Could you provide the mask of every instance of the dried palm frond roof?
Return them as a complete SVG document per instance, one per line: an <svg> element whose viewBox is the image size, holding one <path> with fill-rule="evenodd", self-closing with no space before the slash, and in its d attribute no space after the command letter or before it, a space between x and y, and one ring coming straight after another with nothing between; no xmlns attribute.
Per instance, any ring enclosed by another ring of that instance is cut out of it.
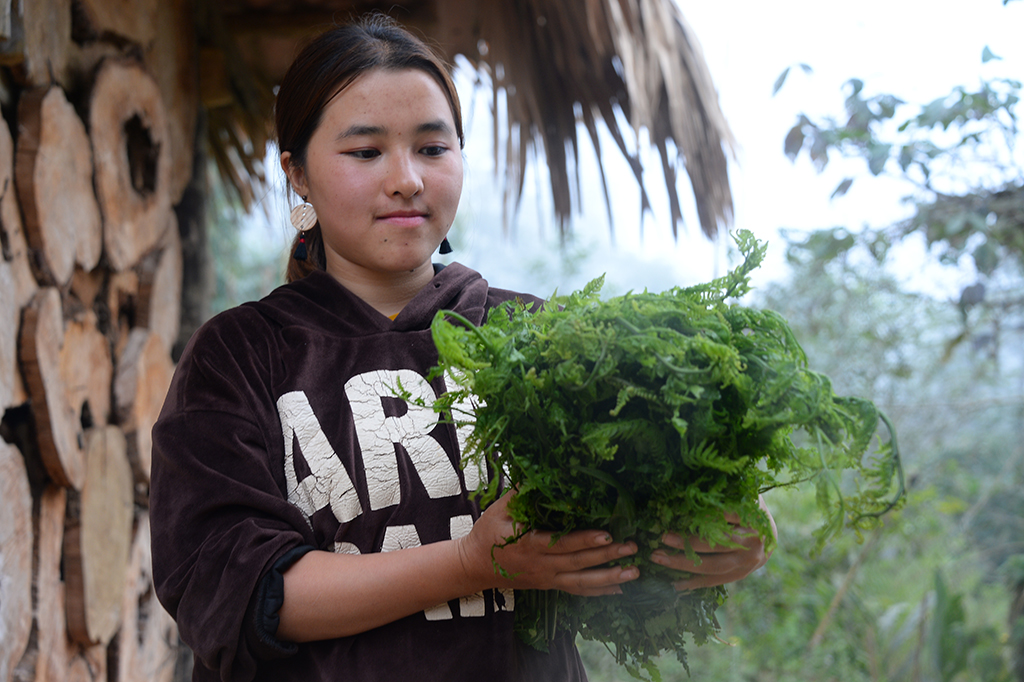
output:
<svg viewBox="0 0 1024 682"><path fill-rule="evenodd" d="M226 76L223 88L204 88L211 152L223 175L247 204L264 178L261 163L270 132L273 88L304 41L322 27L374 9L386 12L439 46L451 61L459 54L488 76L493 89L495 158L504 160L507 198L519 200L530 150L542 155L548 166L554 206L563 235L570 231L575 199L579 201L579 131L583 129L597 153L606 202L611 191L605 179L599 129L603 125L630 166L641 191L642 212L650 208L641 161L635 150L639 131L646 128L651 145L658 150L670 204L673 235L682 221L677 179L680 168L688 175L702 231L710 238L732 221L732 201L727 172L727 155L734 145L697 39L672 0L413 0L385 3L352 0L227 0L200 11L200 40L207 49L201 84L216 80L218 58Z"/></svg>

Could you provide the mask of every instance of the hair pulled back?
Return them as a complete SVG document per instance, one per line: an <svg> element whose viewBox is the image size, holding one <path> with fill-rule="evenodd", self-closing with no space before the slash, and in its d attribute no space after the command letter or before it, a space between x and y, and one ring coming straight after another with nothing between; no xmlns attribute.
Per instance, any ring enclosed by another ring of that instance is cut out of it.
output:
<svg viewBox="0 0 1024 682"><path fill-rule="evenodd" d="M445 62L426 44L386 15L374 13L351 23L331 28L314 38L296 57L279 86L275 107L275 122L279 152L290 152L289 165L304 167L309 143L322 120L325 109L335 96L362 74L375 69L392 70L419 69L433 77L445 95L451 108L460 146L464 144L461 108L457 93ZM319 223L305 234L308 255L304 262L289 258L286 275L288 282L300 279L315 270L326 270L326 257ZM299 238L296 234L290 253L294 254Z"/></svg>

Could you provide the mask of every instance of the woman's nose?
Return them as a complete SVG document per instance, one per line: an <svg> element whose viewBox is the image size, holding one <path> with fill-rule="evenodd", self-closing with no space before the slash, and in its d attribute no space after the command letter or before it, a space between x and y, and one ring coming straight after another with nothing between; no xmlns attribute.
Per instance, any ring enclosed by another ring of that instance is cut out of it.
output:
<svg viewBox="0 0 1024 682"><path fill-rule="evenodd" d="M423 190L423 179L419 169L414 159L405 154L396 154L392 158L388 168L386 180L386 192L390 195L397 195L407 198L415 196Z"/></svg>

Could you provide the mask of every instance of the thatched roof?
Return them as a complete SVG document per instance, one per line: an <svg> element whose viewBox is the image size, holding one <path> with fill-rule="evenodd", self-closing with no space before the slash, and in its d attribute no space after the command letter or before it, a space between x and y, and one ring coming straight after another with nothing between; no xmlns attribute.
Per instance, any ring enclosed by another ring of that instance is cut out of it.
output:
<svg viewBox="0 0 1024 682"><path fill-rule="evenodd" d="M630 146L636 147L636 131L645 128L662 161L674 232L682 218L677 192L677 171L684 170L689 177L702 230L709 238L732 219L732 204L725 159L733 143L697 39L672 0L411 0L383 3L354 0L226 0L202 9L199 24L203 72L229 74L219 88L213 77L202 78L212 152L224 175L246 200L263 179L260 163L269 134L274 87L303 42L320 28L372 9L386 12L439 46L451 61L460 54L492 82L495 110L495 158L505 159L506 193L511 200L520 197L525 167L531 148L544 157L550 170L552 197L563 232L570 229L574 197L579 198L578 130L585 130L601 160L604 154L598 133L600 123L608 128L619 152L628 160L640 188L645 211L649 207L644 170Z"/></svg>

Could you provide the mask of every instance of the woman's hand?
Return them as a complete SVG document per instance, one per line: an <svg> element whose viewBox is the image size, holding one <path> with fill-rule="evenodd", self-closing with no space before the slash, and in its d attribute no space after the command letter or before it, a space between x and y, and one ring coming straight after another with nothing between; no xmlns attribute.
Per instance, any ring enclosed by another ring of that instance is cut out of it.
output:
<svg viewBox="0 0 1024 682"><path fill-rule="evenodd" d="M651 560L657 564L695 575L672 583L677 590L688 590L725 584L742 579L765 564L771 553L766 551L766 541L752 529L741 527L739 518L736 514L728 513L725 518L736 527L730 539L739 546L712 546L697 537L686 538L674 533L666 533L662 539L665 545L676 550L685 550L687 540L701 560L698 565L688 559L685 554L658 549L652 553ZM768 516L774 540L777 536L776 525L764 501L760 499L760 506Z"/></svg>
<svg viewBox="0 0 1024 682"><path fill-rule="evenodd" d="M639 577L637 567L594 567L635 554L638 547L632 542L614 543L607 532L595 530L575 531L562 536L552 544L553 533L533 530L508 545L504 539L518 534L507 512L507 505L513 493L507 493L485 510L469 534L460 540L460 556L467 572L484 577L492 586L522 589L557 589L583 596L595 596L622 593L619 585ZM496 572L492 560L492 556L512 579L504 578Z"/></svg>
<svg viewBox="0 0 1024 682"><path fill-rule="evenodd" d="M442 603L491 588L558 589L580 595L601 595L621 592L620 585L639 576L636 567L594 567L636 553L636 543L613 543L607 533L598 530L570 532L552 544L552 533L531 532L505 547L505 538L517 534L506 509L511 495L505 495L486 509L467 535L454 540L429 543L396 551L355 555L313 550L302 557L284 573L284 602L279 612L278 636L287 641L301 642L335 638L361 633ZM512 578L502 577L493 566L493 556Z"/></svg>

